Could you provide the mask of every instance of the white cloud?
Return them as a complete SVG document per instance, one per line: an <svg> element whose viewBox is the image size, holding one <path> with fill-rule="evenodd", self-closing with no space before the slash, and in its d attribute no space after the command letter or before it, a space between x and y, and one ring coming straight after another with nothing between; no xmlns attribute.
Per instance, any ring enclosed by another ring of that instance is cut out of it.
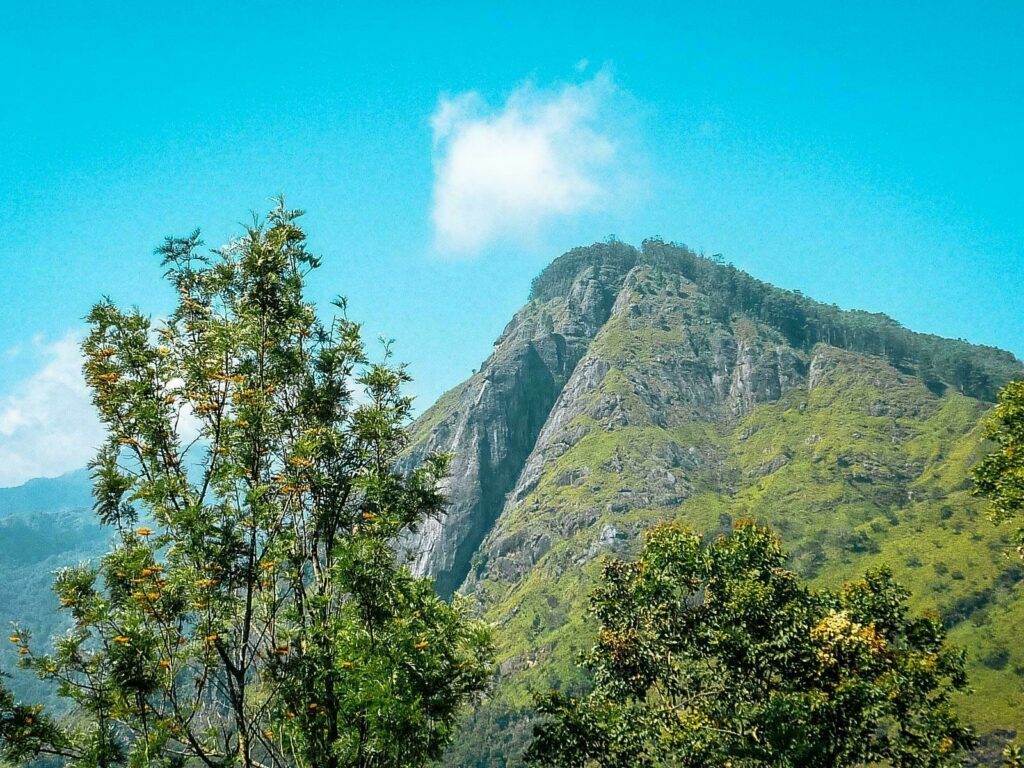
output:
<svg viewBox="0 0 1024 768"><path fill-rule="evenodd" d="M435 152L435 172L432 215L438 248L447 252L471 253L497 239L532 239L549 220L608 207L621 153L619 137L613 135L613 104L620 93L610 75L603 71L584 83L543 90L529 83L519 86L499 109L489 107L477 92L442 97L431 120Z"/></svg>
<svg viewBox="0 0 1024 768"><path fill-rule="evenodd" d="M43 364L37 371L0 396L0 487L16 485L34 477L53 476L84 466L101 441L103 433L91 402L90 395L81 372L80 337L75 333L69 333L60 340L50 343L37 339L32 340L43 358Z"/></svg>

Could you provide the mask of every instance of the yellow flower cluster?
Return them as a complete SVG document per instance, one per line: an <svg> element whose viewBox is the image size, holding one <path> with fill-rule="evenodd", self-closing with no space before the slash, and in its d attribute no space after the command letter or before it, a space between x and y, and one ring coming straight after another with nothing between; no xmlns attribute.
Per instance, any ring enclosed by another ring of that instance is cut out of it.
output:
<svg viewBox="0 0 1024 768"><path fill-rule="evenodd" d="M811 631L812 640L818 645L817 654L822 666L829 667L836 665L842 656L864 651L872 655L877 655L885 650L886 641L877 631L874 624L863 625L851 620L846 611L833 611L824 617Z"/></svg>

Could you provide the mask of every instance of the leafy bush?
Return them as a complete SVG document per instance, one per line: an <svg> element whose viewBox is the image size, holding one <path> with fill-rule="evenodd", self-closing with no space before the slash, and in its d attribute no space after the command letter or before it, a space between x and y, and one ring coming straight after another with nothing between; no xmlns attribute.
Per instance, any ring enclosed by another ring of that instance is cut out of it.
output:
<svg viewBox="0 0 1024 768"><path fill-rule="evenodd" d="M583 660L594 676L594 691L582 697L551 693L537 701L544 719L537 727L527 760L539 766L671 766L696 768L711 765L782 766L848 766L882 763L910 768L959 765L964 750L974 746L974 736L953 711L951 695L966 688L963 653L946 645L943 629L935 619L910 617L905 602L909 595L882 569L837 591L810 591L784 566L785 556L773 533L745 522L731 535L707 544L680 526L666 525L651 530L638 561L610 560L605 564L601 584L592 597L593 614L600 624L597 642Z"/></svg>

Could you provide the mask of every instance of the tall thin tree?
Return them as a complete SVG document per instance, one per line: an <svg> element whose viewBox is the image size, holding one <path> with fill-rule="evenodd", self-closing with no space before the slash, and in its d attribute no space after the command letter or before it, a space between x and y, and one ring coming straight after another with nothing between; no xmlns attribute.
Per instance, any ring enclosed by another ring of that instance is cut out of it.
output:
<svg viewBox="0 0 1024 768"><path fill-rule="evenodd" d="M26 630L11 635L25 664L53 683L73 707L73 717L59 719L0 694L0 748L14 761L41 754L63 755L77 766L356 767L420 765L440 754L450 737L459 708L484 688L492 652L487 628L470 619L463 603L440 601L428 580L415 578L399 560L392 544L400 533L443 511L439 485L449 458L435 454L409 473L397 470L412 402L401 391L408 378L403 366L367 361L358 324L346 318L344 301L337 302L338 315L323 323L304 294L306 276L321 263L309 252L295 212L282 202L220 251L202 254L199 234L168 239L158 251L178 300L174 312L162 323L102 300L90 313L84 371L108 437L92 463L97 515L116 532L115 545L99 564L64 569L55 589L73 624L51 653L38 653Z"/></svg>

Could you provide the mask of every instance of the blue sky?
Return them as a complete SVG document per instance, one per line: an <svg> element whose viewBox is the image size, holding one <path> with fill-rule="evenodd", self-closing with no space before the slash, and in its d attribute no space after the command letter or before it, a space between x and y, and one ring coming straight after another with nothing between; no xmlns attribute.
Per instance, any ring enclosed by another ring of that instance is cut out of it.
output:
<svg viewBox="0 0 1024 768"><path fill-rule="evenodd" d="M1024 45L1024 6L1018 3L622 3L406 4L276 3L16 3L0 0L0 65L5 89L0 124L0 486L78 467L89 454L97 432L76 373L75 339L90 304L103 294L159 314L169 303L152 250L165 236L201 227L210 246L224 242L277 192L304 209L313 248L326 258L311 289L321 302L343 292L371 338L387 334L417 380L413 389L424 406L479 365L539 270L561 251L613 235L633 243L653 234L719 254L763 279L842 306L887 312L914 329L1000 346L1024 356L1021 291L1024 280Z"/></svg>

